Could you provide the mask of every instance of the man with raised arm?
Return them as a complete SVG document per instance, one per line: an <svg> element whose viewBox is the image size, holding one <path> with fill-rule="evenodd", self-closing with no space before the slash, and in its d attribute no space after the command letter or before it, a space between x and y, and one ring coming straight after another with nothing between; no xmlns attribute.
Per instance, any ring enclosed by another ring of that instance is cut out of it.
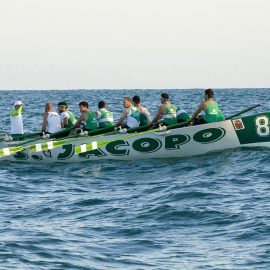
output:
<svg viewBox="0 0 270 270"><path fill-rule="evenodd" d="M152 119L151 115L147 108L143 107L140 102L140 97L136 95L132 98L132 101L135 107L137 107L140 113L140 126L147 125L149 125L151 123Z"/></svg>
<svg viewBox="0 0 270 270"><path fill-rule="evenodd" d="M202 102L192 116L191 121L194 121L194 125L198 124L211 123L219 121L223 121L225 119L216 101L213 99L214 93L212 89L208 89L206 90L205 91L205 101ZM201 115L198 114L202 113L201 114Z"/></svg>
<svg viewBox="0 0 270 270"><path fill-rule="evenodd" d="M45 111L43 116L42 131L43 132L54 133L60 131L62 127L61 124L61 120L59 114L54 111L53 104L51 103L46 103L45 107Z"/></svg>
<svg viewBox="0 0 270 270"><path fill-rule="evenodd" d="M23 124L22 113L23 104L21 101L17 101L14 103L14 107L10 113L11 129L10 133L13 135L19 135L24 134L23 128Z"/></svg>
<svg viewBox="0 0 270 270"><path fill-rule="evenodd" d="M134 106L133 106L131 98L127 97L125 97L123 101L124 110L121 116L116 125L117 126L132 128L134 128L139 127L140 123L140 114L138 108L137 108Z"/></svg>
<svg viewBox="0 0 270 270"><path fill-rule="evenodd" d="M77 122L75 123L73 127L75 128L79 128L82 124L83 125L83 129L87 131L90 131L98 129L98 124L97 120L96 113L89 110L89 104L85 101L83 101L79 103L79 107L80 109L81 115Z"/></svg>

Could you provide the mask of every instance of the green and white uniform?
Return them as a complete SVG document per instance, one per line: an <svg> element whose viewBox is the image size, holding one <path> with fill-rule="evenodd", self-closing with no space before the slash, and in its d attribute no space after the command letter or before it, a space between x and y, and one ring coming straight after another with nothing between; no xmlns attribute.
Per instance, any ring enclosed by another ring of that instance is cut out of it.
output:
<svg viewBox="0 0 270 270"><path fill-rule="evenodd" d="M20 106L16 111L15 107L10 113L11 129L10 133L13 134L24 134L23 127L22 110L22 106Z"/></svg>
<svg viewBox="0 0 270 270"><path fill-rule="evenodd" d="M111 112L104 108L103 108L97 111L97 118L99 126L99 127L103 128L104 127L109 127L114 126L114 121L112 112Z"/></svg>
<svg viewBox="0 0 270 270"><path fill-rule="evenodd" d="M129 113L127 114L126 121L126 125L130 128L132 128L139 127L140 123L140 113L138 108L133 106L130 106L129 109Z"/></svg>
<svg viewBox="0 0 270 270"><path fill-rule="evenodd" d="M87 130L94 130L98 128L98 124L97 120L96 115L95 113L90 111L91 112L87 112L87 120L84 120L84 128Z"/></svg>
<svg viewBox="0 0 270 270"><path fill-rule="evenodd" d="M175 123L177 123L176 116L176 106L172 104L168 105L170 104L165 104L162 106L164 106L166 110L164 114L163 115L161 120L167 125L177 124Z"/></svg>
<svg viewBox="0 0 270 270"><path fill-rule="evenodd" d="M178 123L185 122L190 120L190 117L186 111L182 109L178 106L176 110L176 115L177 121Z"/></svg>
<svg viewBox="0 0 270 270"><path fill-rule="evenodd" d="M212 103L210 100L207 100L208 108L204 110L204 113L203 118L207 123L211 123L219 121L223 121L224 119L224 117L221 111L218 106L217 102Z"/></svg>
<svg viewBox="0 0 270 270"><path fill-rule="evenodd" d="M76 122L77 121L75 116L74 115L74 114L69 111L64 112L60 113L60 116L63 123L64 119L68 119L68 122L66 128L72 128Z"/></svg>
<svg viewBox="0 0 270 270"><path fill-rule="evenodd" d="M152 119L150 112L146 108L142 106L138 106L137 108L139 109L140 115L140 126L147 125L149 125L151 123Z"/></svg>

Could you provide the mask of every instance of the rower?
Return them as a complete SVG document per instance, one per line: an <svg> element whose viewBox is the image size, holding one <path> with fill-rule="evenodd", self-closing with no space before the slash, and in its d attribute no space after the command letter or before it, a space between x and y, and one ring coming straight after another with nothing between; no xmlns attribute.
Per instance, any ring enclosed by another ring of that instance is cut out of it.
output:
<svg viewBox="0 0 270 270"><path fill-rule="evenodd" d="M98 124L96 114L95 112L89 111L89 104L85 101L83 101L79 103L79 106L81 114L80 118L77 121L74 125L73 127L75 128L79 128L82 124L83 126L83 130L90 131L95 130L98 128Z"/></svg>
<svg viewBox="0 0 270 270"><path fill-rule="evenodd" d="M216 101L213 99L214 93L212 89L209 89L205 90L205 101L203 101L193 115L191 119L192 122L193 120L195 125L198 124L211 123L219 121L223 121L225 119ZM198 114L203 113L200 115Z"/></svg>
<svg viewBox="0 0 270 270"><path fill-rule="evenodd" d="M45 111L43 116L42 131L43 132L54 133L60 131L62 127L61 125L61 121L60 117L58 113L54 111L53 104L51 103L46 103L45 107Z"/></svg>
<svg viewBox="0 0 270 270"><path fill-rule="evenodd" d="M177 106L176 111L176 113L177 123L181 123L185 122L190 121L190 117L186 111L179 106Z"/></svg>
<svg viewBox="0 0 270 270"><path fill-rule="evenodd" d="M61 119L62 125L63 128L67 128L69 129L73 127L77 120L76 119L73 113L68 110L68 106L66 102L59 102L58 105L58 111Z"/></svg>
<svg viewBox="0 0 270 270"><path fill-rule="evenodd" d="M117 126L132 128L134 128L139 127L140 123L140 114L138 108L137 108L134 106L133 106L131 98L127 97L125 97L123 101L123 103L124 109L122 114L116 125Z"/></svg>
<svg viewBox="0 0 270 270"><path fill-rule="evenodd" d="M136 95L132 98L132 101L135 107L137 107L140 113L140 126L147 125L149 125L151 123L152 119L151 115L147 108L143 107L140 102L140 97Z"/></svg>
<svg viewBox="0 0 270 270"><path fill-rule="evenodd" d="M100 128L109 127L115 126L114 125L114 121L112 112L111 112L106 109L106 105L104 101L100 101L98 104L98 106L99 110L96 112L98 123Z"/></svg>
<svg viewBox="0 0 270 270"><path fill-rule="evenodd" d="M156 125L161 122L166 125L170 125L175 124L177 123L176 114L176 106L170 103L169 100L169 95L166 93L162 93L161 96L160 100L162 105L159 108L157 114L151 123L151 125Z"/></svg>
<svg viewBox="0 0 270 270"><path fill-rule="evenodd" d="M14 108L12 109L10 113L11 129L10 133L13 135L19 135L24 134L23 128L23 124L22 111L23 105L22 101L16 101L14 104Z"/></svg>

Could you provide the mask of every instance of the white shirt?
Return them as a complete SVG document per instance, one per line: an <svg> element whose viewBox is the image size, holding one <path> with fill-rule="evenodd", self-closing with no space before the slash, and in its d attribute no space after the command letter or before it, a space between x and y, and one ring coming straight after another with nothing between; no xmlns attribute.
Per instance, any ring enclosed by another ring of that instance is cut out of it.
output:
<svg viewBox="0 0 270 270"><path fill-rule="evenodd" d="M139 127L140 123L141 122L138 122L135 118L131 116L131 110L129 107L129 111L126 118L126 125L130 128L134 128Z"/></svg>
<svg viewBox="0 0 270 270"><path fill-rule="evenodd" d="M47 123L46 130L50 133L54 133L60 130L61 130L61 119L59 115L57 114L59 113L53 112L48 112Z"/></svg>
<svg viewBox="0 0 270 270"><path fill-rule="evenodd" d="M69 117L70 117L68 113L66 112L61 112L63 113L59 113L60 117L62 123L64 123L64 121L66 118L68 122Z"/></svg>
<svg viewBox="0 0 270 270"><path fill-rule="evenodd" d="M12 116L10 116L11 126L11 132L9 133L14 134L24 134L23 127L23 121L21 113L20 115Z"/></svg>

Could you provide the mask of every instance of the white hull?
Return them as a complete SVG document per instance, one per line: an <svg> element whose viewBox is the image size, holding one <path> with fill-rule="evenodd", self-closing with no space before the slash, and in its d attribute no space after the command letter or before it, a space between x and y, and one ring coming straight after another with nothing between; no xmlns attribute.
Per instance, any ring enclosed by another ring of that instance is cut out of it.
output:
<svg viewBox="0 0 270 270"><path fill-rule="evenodd" d="M209 124L173 129L163 132L154 132L147 134L143 134L129 138L124 134L120 134L87 139L73 143L67 144L58 148L34 153L24 150L12 156L3 157L1 160L19 161L24 162L51 163L60 162L69 163L93 160L111 159L116 160L129 160L159 158L171 158L182 157L205 154L209 152L242 147L270 147L270 135L266 125L262 122L257 126L256 118L267 119L270 117L269 112L255 116L251 116L231 121L231 120ZM75 146L96 141L101 141L118 139L101 148L77 155L79 154L74 154ZM241 121L243 125L239 127L235 121ZM251 125L254 130L250 130Z"/></svg>

